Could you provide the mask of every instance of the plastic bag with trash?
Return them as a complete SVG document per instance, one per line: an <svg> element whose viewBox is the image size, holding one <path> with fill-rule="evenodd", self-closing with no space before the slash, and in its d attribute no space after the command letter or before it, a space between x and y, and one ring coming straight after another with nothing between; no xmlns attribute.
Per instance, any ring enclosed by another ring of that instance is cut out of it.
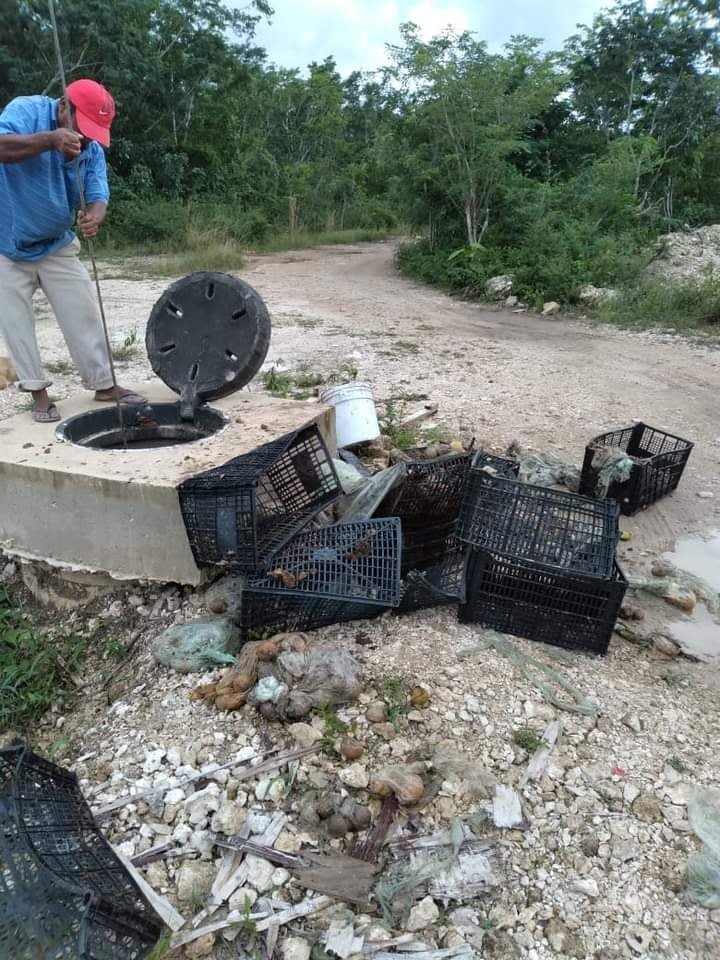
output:
<svg viewBox="0 0 720 960"><path fill-rule="evenodd" d="M702 851L691 856L688 862L687 888L689 897L694 901L709 909L720 909L720 793L708 790L698 790L690 801L688 807L688 817L692 829L703 844Z"/></svg>

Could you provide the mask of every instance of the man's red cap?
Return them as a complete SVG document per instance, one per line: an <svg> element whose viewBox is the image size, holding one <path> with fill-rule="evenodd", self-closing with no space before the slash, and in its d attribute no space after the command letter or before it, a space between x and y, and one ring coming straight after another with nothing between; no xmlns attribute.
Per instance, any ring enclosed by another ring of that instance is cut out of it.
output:
<svg viewBox="0 0 720 960"><path fill-rule="evenodd" d="M84 137L98 142L105 147L110 146L110 130L115 114L115 106L112 96L101 84L89 79L78 79L67 86L67 95L68 99L75 109L75 120L78 130Z"/></svg>

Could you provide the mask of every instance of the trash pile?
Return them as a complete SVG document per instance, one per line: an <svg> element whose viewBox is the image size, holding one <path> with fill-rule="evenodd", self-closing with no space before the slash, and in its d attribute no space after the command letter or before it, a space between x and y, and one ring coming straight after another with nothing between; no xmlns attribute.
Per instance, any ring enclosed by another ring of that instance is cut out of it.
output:
<svg viewBox="0 0 720 960"><path fill-rule="evenodd" d="M461 621L573 649L605 654L628 583L615 559L619 512L631 514L676 488L693 444L642 423L595 438L587 447L582 471L540 453L504 459L459 443L400 451L378 435L379 429L368 389L327 398L338 405L339 442L350 441L333 460L316 426L290 434L185 482L180 489L181 507L197 565L224 568L248 578L238 582L234 618L241 643L356 620L370 619L391 611L402 614L445 604L458 604ZM360 403L362 417L348 417L346 406ZM160 650L158 660L167 663L170 653Z"/></svg>

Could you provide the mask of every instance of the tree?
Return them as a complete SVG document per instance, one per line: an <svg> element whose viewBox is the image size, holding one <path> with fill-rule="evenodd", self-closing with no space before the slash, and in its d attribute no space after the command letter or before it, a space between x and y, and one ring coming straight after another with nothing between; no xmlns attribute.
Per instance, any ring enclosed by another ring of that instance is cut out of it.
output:
<svg viewBox="0 0 720 960"><path fill-rule="evenodd" d="M415 187L436 194L435 204L444 197L461 214L467 244L479 243L490 223L497 187L513 156L524 150L528 131L538 114L548 106L562 85L553 55L539 53L540 42L519 36L507 45L504 55L489 54L486 45L468 33L456 34L450 32L426 42L420 39L416 25L406 23L401 30L404 46L390 49L395 65L391 75L406 94L406 136L412 152L411 168Z"/></svg>

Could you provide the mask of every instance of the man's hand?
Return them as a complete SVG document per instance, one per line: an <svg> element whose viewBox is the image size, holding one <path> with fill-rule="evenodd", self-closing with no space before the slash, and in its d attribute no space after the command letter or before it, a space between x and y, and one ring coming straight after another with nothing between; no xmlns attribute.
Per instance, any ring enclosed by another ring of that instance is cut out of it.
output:
<svg viewBox="0 0 720 960"><path fill-rule="evenodd" d="M97 236L102 220L90 207L83 211L79 211L77 217L77 223L85 239L92 239Z"/></svg>
<svg viewBox="0 0 720 960"><path fill-rule="evenodd" d="M50 133L53 148L62 153L68 161L80 155L82 147L82 137L77 133L64 127L59 127Z"/></svg>

